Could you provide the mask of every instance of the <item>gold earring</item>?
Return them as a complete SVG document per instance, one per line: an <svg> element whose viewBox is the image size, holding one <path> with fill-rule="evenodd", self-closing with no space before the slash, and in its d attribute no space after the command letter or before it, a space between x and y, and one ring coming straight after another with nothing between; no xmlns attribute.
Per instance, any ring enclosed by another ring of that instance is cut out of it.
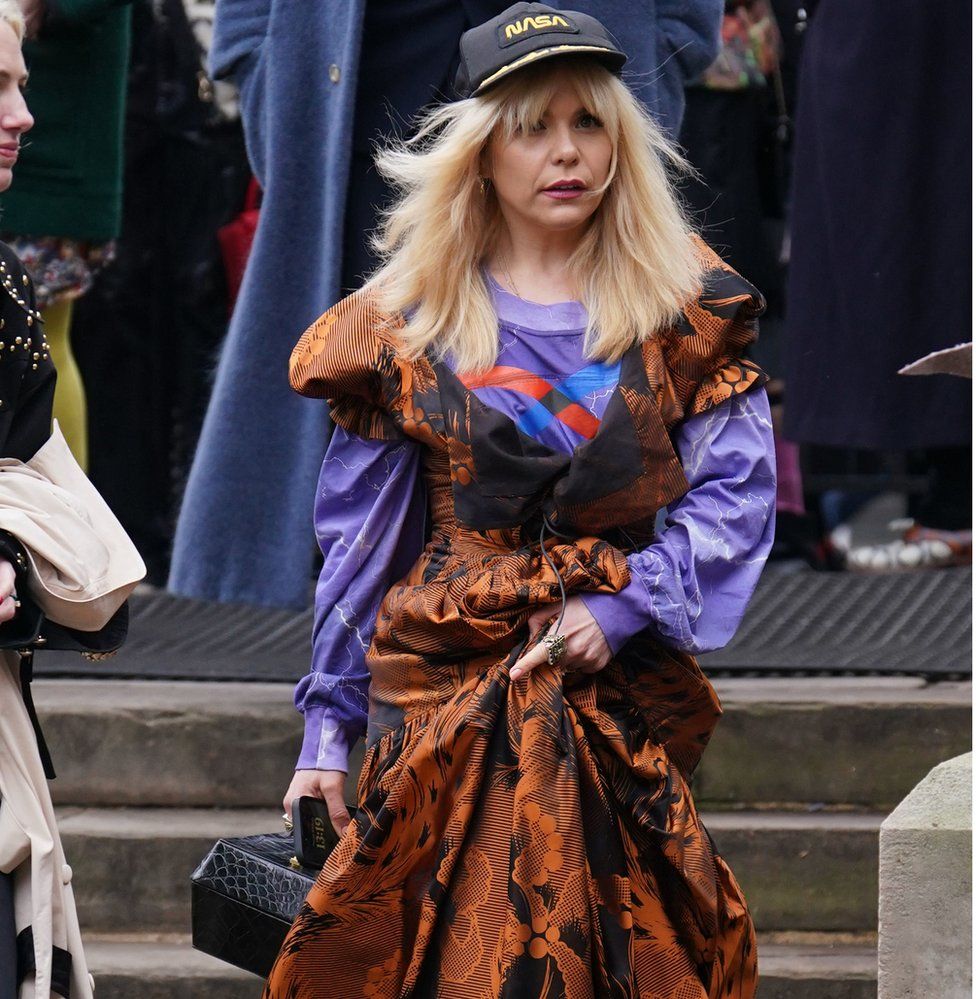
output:
<svg viewBox="0 0 976 999"><path fill-rule="evenodd" d="M480 189L482 196L486 195L488 188L489 184L489 180L485 177L480 177Z"/></svg>

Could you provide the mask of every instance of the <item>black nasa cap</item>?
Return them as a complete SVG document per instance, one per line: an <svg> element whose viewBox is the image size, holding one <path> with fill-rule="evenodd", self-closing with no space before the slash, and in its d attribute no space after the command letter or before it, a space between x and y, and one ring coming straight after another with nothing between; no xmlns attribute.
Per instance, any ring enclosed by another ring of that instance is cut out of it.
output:
<svg viewBox="0 0 976 999"><path fill-rule="evenodd" d="M460 38L460 62L455 81L455 89L460 99L480 94L511 73L540 60L567 55L590 54L618 75L627 58L611 35L596 18L580 12L556 9L541 3L516 3L494 18L465 32Z"/></svg>

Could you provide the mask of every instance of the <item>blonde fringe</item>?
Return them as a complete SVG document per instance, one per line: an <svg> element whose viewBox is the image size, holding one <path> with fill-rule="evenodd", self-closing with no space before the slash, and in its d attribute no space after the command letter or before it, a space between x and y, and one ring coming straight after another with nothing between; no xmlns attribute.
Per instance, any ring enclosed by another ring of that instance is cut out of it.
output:
<svg viewBox="0 0 976 999"><path fill-rule="evenodd" d="M25 27L25 22L21 7L17 0L0 0L0 21L9 24L14 31L21 45L24 41Z"/></svg>
<svg viewBox="0 0 976 999"><path fill-rule="evenodd" d="M429 350L439 359L450 354L460 371L480 372L494 365L498 347L497 319L480 269L503 225L495 197L480 190L480 161L494 132L509 136L537 121L552 97L554 70L568 59L528 67L482 97L443 105L428 113L414 139L392 144L378 153L376 166L401 195L385 217L373 243L383 262L366 284L385 312L406 314L406 326L398 331L406 356L414 358ZM617 78L591 59L573 60L575 81L582 103L607 127L613 146L611 170L602 202L568 264L590 317L584 347L589 358L616 361L633 343L647 339L674 321L684 304L701 290L702 261L692 242L693 230L668 176L668 169L687 170L686 164L650 116Z"/></svg>

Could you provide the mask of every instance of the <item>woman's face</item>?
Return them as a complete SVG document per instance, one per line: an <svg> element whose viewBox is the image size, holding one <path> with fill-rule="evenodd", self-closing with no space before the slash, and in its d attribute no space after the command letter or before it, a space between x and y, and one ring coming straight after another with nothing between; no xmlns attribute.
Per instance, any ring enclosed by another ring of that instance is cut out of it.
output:
<svg viewBox="0 0 976 999"><path fill-rule="evenodd" d="M564 232L583 228L599 206L604 194L593 192L606 182L611 165L612 144L605 128L584 106L573 85L572 76L568 69L557 72L555 92L540 121L530 130L516 134L510 140L501 135L493 138L487 150L487 172L510 231Z"/></svg>
<svg viewBox="0 0 976 999"><path fill-rule="evenodd" d="M23 90L27 80L27 72L23 58L20 44L14 31L7 22L0 22L0 192L8 189L12 181L12 170L18 156L21 136L31 128L34 122L25 102Z"/></svg>

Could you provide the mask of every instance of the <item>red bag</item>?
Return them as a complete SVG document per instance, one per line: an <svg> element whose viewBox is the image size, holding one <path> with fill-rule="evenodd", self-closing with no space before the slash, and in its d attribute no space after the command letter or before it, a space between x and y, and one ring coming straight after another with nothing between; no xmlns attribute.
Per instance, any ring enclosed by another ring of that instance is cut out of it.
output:
<svg viewBox="0 0 976 999"><path fill-rule="evenodd" d="M258 224L262 192L257 180L252 177L247 190L243 210L231 221L218 229L217 234L224 264L228 293L228 308L232 312L237 299Z"/></svg>

